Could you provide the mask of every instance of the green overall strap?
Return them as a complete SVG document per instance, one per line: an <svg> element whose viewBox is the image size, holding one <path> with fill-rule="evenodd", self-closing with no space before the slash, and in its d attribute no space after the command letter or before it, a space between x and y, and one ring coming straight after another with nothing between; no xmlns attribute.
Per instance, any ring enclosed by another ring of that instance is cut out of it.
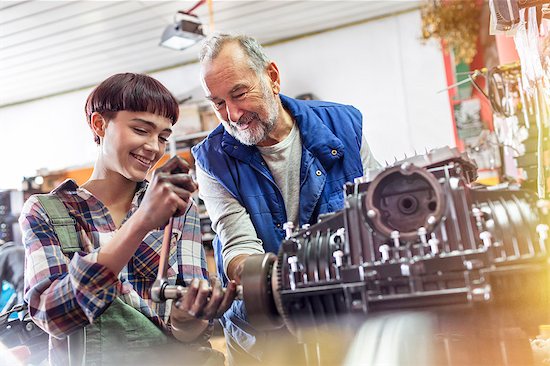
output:
<svg viewBox="0 0 550 366"><path fill-rule="evenodd" d="M62 252L70 258L74 253L82 251L81 249L76 230L76 220L70 216L68 210L59 197L53 194L38 194L36 197L42 205L53 227L60 244ZM77 330L67 337L68 347L69 366L79 366L85 364L85 328Z"/></svg>
<svg viewBox="0 0 550 366"><path fill-rule="evenodd" d="M46 212L57 236L63 253L69 256L77 252L81 251L80 245L75 227L76 223L75 219L70 216L66 207L58 197L52 194L41 194L36 196L42 205Z"/></svg>

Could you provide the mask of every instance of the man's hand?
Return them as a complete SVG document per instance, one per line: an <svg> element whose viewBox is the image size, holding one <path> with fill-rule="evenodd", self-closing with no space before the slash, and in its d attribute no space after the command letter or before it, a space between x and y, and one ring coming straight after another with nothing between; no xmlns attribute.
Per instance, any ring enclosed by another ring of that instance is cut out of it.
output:
<svg viewBox="0 0 550 366"><path fill-rule="evenodd" d="M211 277L210 283L206 280L193 279L184 296L173 303L170 317L174 336L178 339L185 342L193 340L206 328L209 320L221 317L231 305L236 295L236 282L230 281L224 293L220 280L215 277Z"/></svg>
<svg viewBox="0 0 550 366"><path fill-rule="evenodd" d="M238 284L242 283L241 282L241 277L244 266L244 263L249 256L249 255L245 254L241 254L232 259L229 263L227 269L227 275L230 279L235 281Z"/></svg>
<svg viewBox="0 0 550 366"><path fill-rule="evenodd" d="M184 160L177 156L174 156L163 166L155 170L153 176L142 201L139 208L136 213L140 219L141 228L145 231L149 231L162 226L166 224L170 217L184 214L192 193L197 189L197 185L189 174L189 166Z"/></svg>

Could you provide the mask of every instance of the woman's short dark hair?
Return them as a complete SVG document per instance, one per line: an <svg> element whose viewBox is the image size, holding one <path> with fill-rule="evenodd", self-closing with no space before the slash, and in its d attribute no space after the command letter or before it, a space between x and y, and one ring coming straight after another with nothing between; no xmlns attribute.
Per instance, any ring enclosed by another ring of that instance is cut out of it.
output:
<svg viewBox="0 0 550 366"><path fill-rule="evenodd" d="M106 119L111 119L116 117L116 113L120 111L143 112L147 112L162 116L169 119L174 124L178 120L179 112L179 107L177 101L170 91L157 80L147 75L130 73L122 73L113 75L105 80L94 89L88 97L85 106L85 111L88 124L91 124L91 116L94 112L98 112ZM99 137L94 134L94 141L99 144Z"/></svg>

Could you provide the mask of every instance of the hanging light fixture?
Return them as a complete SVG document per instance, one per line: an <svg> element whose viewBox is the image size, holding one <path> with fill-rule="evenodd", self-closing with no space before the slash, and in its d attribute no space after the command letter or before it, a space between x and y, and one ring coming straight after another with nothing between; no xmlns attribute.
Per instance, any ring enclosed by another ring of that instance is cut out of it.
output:
<svg viewBox="0 0 550 366"><path fill-rule="evenodd" d="M203 32L203 28L202 23L196 15L192 13L193 11L205 2L205 0L201 0L190 9L186 11L178 11L175 17L174 22L165 29L162 35L160 45L161 46L180 51L190 47L202 40L205 36Z"/></svg>

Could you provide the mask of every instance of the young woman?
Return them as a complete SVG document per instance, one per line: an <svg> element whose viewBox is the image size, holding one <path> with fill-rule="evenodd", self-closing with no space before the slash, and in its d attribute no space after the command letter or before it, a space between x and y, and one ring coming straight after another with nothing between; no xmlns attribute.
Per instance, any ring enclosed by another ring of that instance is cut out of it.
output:
<svg viewBox="0 0 550 366"><path fill-rule="evenodd" d="M72 219L77 238L77 251L71 258L63 249L56 225L39 197L33 196L26 203L20 218L26 252L25 275L25 296L33 321L50 334L50 361L55 364L67 364L67 357L74 358L74 336L86 327L85 355L87 363L121 363L142 360L155 351L143 352L146 348L157 349L175 339L187 344L207 339L210 320L221 315L230 305L235 295L235 283L230 284L224 295L219 281L213 279L211 297L204 251L202 247L197 209L190 196L197 186L188 173L189 168L183 160L176 157L154 171L150 182L145 181L149 171L164 154L172 126L178 119L178 104L170 92L156 80L145 75L127 73L114 75L102 82L88 97L85 108L88 123L98 146L98 156L90 179L80 187L73 180L67 180L50 193L61 201ZM150 290L157 273L164 226L174 215L168 274L170 283L187 284L189 293L178 301L156 304L151 301ZM113 317L127 319L129 314L137 315L137 322L125 334L111 325ZM102 335L101 346L91 346L94 332ZM104 334L111 334L113 339L105 340ZM68 335L71 345L67 354L67 339ZM111 344L113 352L106 351Z"/></svg>

